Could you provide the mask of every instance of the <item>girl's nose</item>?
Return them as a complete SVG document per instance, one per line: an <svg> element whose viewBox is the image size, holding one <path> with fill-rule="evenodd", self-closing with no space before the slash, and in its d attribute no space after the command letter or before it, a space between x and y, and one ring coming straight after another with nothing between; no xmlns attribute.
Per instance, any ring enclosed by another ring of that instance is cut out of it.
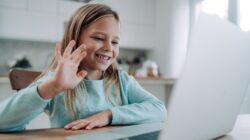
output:
<svg viewBox="0 0 250 140"><path fill-rule="evenodd" d="M107 51L113 51L113 48L112 43L107 42L104 47L104 50Z"/></svg>

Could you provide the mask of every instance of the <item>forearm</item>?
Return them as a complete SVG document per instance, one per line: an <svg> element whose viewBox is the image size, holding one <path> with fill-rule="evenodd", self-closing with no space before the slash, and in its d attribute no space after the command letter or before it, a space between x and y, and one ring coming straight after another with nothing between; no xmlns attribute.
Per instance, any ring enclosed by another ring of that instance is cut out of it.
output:
<svg viewBox="0 0 250 140"><path fill-rule="evenodd" d="M58 94L63 91L63 88L60 87L52 77L51 79L48 79L50 80L44 82L38 86L38 92L40 96L44 99L49 99L54 97Z"/></svg>
<svg viewBox="0 0 250 140"><path fill-rule="evenodd" d="M22 130L24 129L26 124L42 112L44 111L44 109L49 101L50 100L45 100L41 98L38 94L36 90L37 86L32 86L34 87L29 87L20 91L9 98L0 103L0 131L13 131Z"/></svg>
<svg viewBox="0 0 250 140"><path fill-rule="evenodd" d="M165 120L167 114L166 109L161 101L157 102L153 101L154 102L148 101L144 101L146 102L139 103L135 103L127 105L119 106L115 107L111 109L112 113L112 124L138 124L148 122L160 122Z"/></svg>

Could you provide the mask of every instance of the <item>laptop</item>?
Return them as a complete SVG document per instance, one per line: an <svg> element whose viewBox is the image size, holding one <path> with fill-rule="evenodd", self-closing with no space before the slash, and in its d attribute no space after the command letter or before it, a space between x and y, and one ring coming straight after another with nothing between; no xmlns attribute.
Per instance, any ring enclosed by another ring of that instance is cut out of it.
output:
<svg viewBox="0 0 250 140"><path fill-rule="evenodd" d="M241 32L239 28L215 16L208 15L201 13L191 35L186 62L183 68L182 73L177 82L170 97L170 101L168 107L168 117L166 123L151 123L138 125L134 125L120 128L116 128L102 132L91 133L67 137L68 140L89 139L133 139L131 140L140 139L178 140L199 140L212 139L223 136L232 130L238 114L250 81L250 33ZM148 137L152 134L156 137Z"/></svg>

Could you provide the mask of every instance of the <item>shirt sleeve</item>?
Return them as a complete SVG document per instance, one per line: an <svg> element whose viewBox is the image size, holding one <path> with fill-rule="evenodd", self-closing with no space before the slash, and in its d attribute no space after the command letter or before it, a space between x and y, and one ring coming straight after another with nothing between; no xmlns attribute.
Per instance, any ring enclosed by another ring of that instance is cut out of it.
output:
<svg viewBox="0 0 250 140"><path fill-rule="evenodd" d="M49 77L45 76L36 82L25 88L19 91L12 96L8 98L0 103L0 132L21 131L25 129L25 127L28 123L42 112L43 112L47 104L50 100L46 100L41 97L38 93L37 88L39 84L43 81Z"/></svg>
<svg viewBox="0 0 250 140"><path fill-rule="evenodd" d="M124 96L123 97L123 102L128 102L124 104L124 105L111 108L112 114L113 116L111 124L139 124L149 122L160 122L165 121L167 114L167 112L163 102L158 99L150 93L141 87L139 83L132 77L123 72L123 74L120 74L121 91Z"/></svg>

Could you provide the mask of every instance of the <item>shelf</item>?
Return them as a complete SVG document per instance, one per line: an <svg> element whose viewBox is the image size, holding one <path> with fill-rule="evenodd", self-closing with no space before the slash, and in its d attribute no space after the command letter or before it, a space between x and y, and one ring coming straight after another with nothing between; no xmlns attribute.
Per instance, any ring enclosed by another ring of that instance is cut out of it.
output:
<svg viewBox="0 0 250 140"><path fill-rule="evenodd" d="M174 85L174 84L176 80L177 79L172 78L160 77L147 77L143 78L139 77L135 77L135 78L139 83L144 84L163 84L170 85Z"/></svg>

